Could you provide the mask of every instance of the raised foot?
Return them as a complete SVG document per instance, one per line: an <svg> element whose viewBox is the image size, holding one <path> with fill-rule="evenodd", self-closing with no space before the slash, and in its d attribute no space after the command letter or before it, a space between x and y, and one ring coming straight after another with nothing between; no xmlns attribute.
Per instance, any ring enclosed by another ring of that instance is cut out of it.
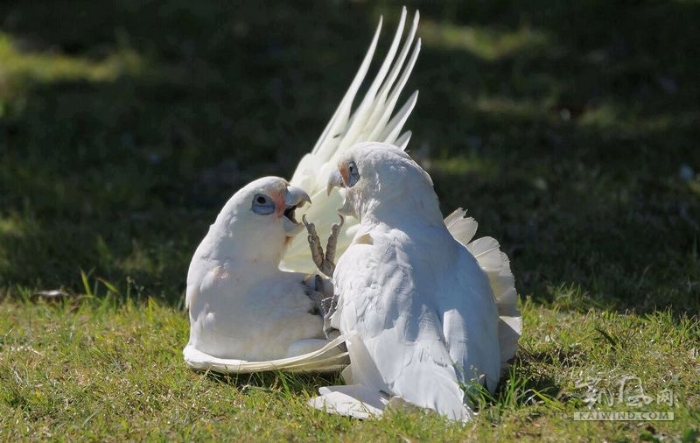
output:
<svg viewBox="0 0 700 443"><path fill-rule="evenodd" d="M301 218L308 232L307 237L309 244L313 261L320 272L327 276L332 276L335 268L335 260L336 248L339 235L340 229L344 223L344 218L339 214L340 223L332 225L331 232L327 242L325 255L321 243L313 223L307 222L305 215Z"/></svg>

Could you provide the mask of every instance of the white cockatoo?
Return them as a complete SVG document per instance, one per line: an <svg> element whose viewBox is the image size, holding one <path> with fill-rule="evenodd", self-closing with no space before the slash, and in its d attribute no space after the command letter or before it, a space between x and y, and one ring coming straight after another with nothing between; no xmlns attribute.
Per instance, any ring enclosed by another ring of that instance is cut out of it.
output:
<svg viewBox="0 0 700 443"><path fill-rule="evenodd" d="M507 361L515 354L521 330L521 319L517 306L517 296L508 260L494 239L486 238L469 243L478 225L460 209L443 220L430 176L401 149L385 143L360 143L342 155L328 185L344 187L345 202L340 212L359 218L359 227L349 247L339 259L333 277L337 306L330 323L345 336L351 363L342 374L348 385L320 388L321 396L311 400L312 406L332 412L363 418L380 414L387 406L407 404L434 410L450 419L467 421L473 414L465 399L465 387L479 382L493 393Z"/></svg>
<svg viewBox="0 0 700 443"><path fill-rule="evenodd" d="M265 177L252 182L241 189L227 202L196 251L189 269L186 303L189 308L191 326L189 342L184 352L186 360L192 366L202 369L230 368L239 373L266 369L308 367L312 361L322 368L329 364L342 364L340 352L332 352L323 334L323 319L317 314L310 288L304 284L308 274L279 270L279 264L287 243L305 228L295 219L295 210L310 201L308 194L279 177ZM300 361L294 357L311 353Z"/></svg>
<svg viewBox="0 0 700 443"><path fill-rule="evenodd" d="M304 283L315 269L306 235L295 235L304 228L295 220L305 214L324 233L338 221L337 210L341 200L337 195L328 196L325 191L328 178L341 154L357 142L373 140L407 146L411 131L400 132L417 101L417 92L413 93L397 113L393 113L400 94L415 64L420 48L420 39L414 41L418 22L417 12L405 42L400 46L406 20L405 7L393 40L375 78L355 111L350 115L353 102L367 72L378 42L381 20L368 51L350 87L312 151L303 157L289 183L280 178L268 177L254 181L237 192L226 204L194 254L188 273L186 299L190 321L190 340L183 352L187 364L194 369L239 373L279 369L299 371L337 370L347 357L336 348L343 338L328 341L323 334L323 317L314 313L313 290ZM343 231L338 241L337 254L341 254L350 242L351 235ZM350 221L345 228L351 231L357 222Z"/></svg>

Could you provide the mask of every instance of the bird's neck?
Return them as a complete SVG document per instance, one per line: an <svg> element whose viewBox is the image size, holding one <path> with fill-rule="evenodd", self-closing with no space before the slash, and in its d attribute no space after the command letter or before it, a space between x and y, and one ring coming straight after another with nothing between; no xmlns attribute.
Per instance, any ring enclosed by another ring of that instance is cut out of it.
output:
<svg viewBox="0 0 700 443"><path fill-rule="evenodd" d="M369 225L384 224L398 228L417 225L428 226L443 224L443 220L436 194L430 188L430 192L417 192L409 193L389 199L370 199L359 211L359 218L362 225Z"/></svg>
<svg viewBox="0 0 700 443"><path fill-rule="evenodd" d="M414 213L406 213L391 211L379 211L366 213L360 223L362 227L361 232L368 232L378 228L381 230L392 230L396 229L407 233L414 232L416 228L425 229L430 229L438 227L444 227L444 222L439 218L418 216Z"/></svg>

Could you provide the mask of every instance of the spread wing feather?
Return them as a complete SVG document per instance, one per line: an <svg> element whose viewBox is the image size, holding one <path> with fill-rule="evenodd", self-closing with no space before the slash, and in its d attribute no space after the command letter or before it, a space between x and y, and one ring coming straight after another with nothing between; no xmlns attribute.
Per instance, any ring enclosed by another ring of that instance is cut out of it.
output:
<svg viewBox="0 0 700 443"><path fill-rule="evenodd" d="M327 197L326 190L328 176L337 166L337 160L342 153L357 143L364 141L379 141L396 144L404 150L410 139L410 131L400 133L417 101L417 90L412 94L396 114L392 116L400 95L416 62L420 49L420 39L416 39L416 32L420 14L416 12L410 29L405 40L401 46L407 12L403 7L401 18L389 50L378 72L356 110L351 114L353 104L359 89L365 78L376 49L382 25L381 19L368 50L349 88L312 151L302 158L290 182L304 189L311 197L313 204L297 211L300 216L305 214L315 225L320 235L330 232L331 226L338 221L337 210L342 204L342 197L336 192ZM281 269L310 273L316 270L310 258L306 236L299 235L291 243L281 263ZM356 230L357 221L348 219L340 236L337 247L337 256L341 255L347 248Z"/></svg>

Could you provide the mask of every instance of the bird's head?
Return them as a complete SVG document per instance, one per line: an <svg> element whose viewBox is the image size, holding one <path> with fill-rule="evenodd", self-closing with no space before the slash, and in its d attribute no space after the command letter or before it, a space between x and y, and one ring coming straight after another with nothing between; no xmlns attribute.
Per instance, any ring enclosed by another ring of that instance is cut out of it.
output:
<svg viewBox="0 0 700 443"><path fill-rule="evenodd" d="M394 215L399 217L420 211L429 214L439 210L437 197L433 190L433 184L429 175L402 150L390 144L375 142L366 142L355 145L340 158L337 169L330 174L328 182L328 193L336 186L344 188L345 198L344 206L338 211L343 214L354 216L361 221L369 215L381 218L386 215Z"/></svg>
<svg viewBox="0 0 700 443"><path fill-rule="evenodd" d="M303 225L296 220L295 213L296 209L311 201L307 193L300 188L292 186L284 179L277 177L264 177L249 183L232 196L221 211L212 229L216 229L218 235L231 240L235 246L234 254L250 254L249 259L269 259L278 264L291 239L303 230Z"/></svg>

